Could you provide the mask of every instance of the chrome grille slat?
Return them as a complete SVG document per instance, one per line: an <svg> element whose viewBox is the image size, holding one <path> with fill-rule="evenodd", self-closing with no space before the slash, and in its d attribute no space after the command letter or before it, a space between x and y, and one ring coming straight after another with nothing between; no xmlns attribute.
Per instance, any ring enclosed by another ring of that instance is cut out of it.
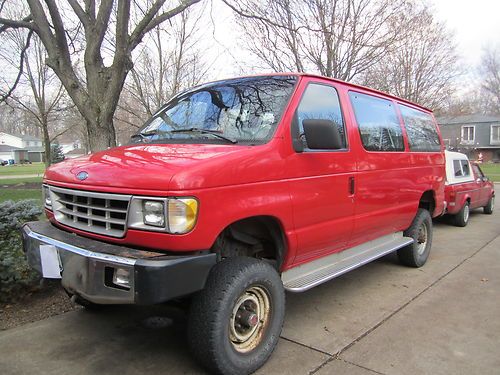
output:
<svg viewBox="0 0 500 375"><path fill-rule="evenodd" d="M58 211L65 214L87 219L93 221L100 221L104 223L107 222L114 224L125 224L125 220L106 219L105 217L97 216L93 216L90 214L85 214L81 212L75 211L73 211L66 209L63 208Z"/></svg>
<svg viewBox="0 0 500 375"><path fill-rule="evenodd" d="M79 203L71 201L72 202L62 199L58 199L58 203L59 202L63 204L71 204L80 207L91 208L95 208L90 205L86 204ZM106 208L102 208L102 210L113 212L122 213L127 213L127 211L126 209L122 209L110 208L104 207Z"/></svg>
<svg viewBox="0 0 500 375"><path fill-rule="evenodd" d="M56 220L61 223L70 227L94 233L116 237L121 237L125 234L127 222L128 208L130 202L131 196L127 195L106 193L100 193L49 186L50 193L53 204L53 210Z"/></svg>

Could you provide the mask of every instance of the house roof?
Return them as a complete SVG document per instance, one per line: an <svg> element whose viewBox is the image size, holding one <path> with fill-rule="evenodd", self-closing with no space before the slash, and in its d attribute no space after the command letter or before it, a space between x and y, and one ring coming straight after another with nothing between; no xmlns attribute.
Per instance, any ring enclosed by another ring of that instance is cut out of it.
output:
<svg viewBox="0 0 500 375"><path fill-rule="evenodd" d="M0 132L0 133L11 136L21 139L24 141L40 141L42 140L38 138L30 135L17 135L11 134L4 132Z"/></svg>
<svg viewBox="0 0 500 375"><path fill-rule="evenodd" d="M468 124L492 123L500 123L500 116L489 115L475 114L470 115L454 116L446 116L437 118L438 125Z"/></svg>
<svg viewBox="0 0 500 375"><path fill-rule="evenodd" d="M24 141L42 141L38 138L30 135L23 135L19 137Z"/></svg>
<svg viewBox="0 0 500 375"><path fill-rule="evenodd" d="M0 144L0 152L8 152L18 150L25 150L17 147L15 147L13 146Z"/></svg>

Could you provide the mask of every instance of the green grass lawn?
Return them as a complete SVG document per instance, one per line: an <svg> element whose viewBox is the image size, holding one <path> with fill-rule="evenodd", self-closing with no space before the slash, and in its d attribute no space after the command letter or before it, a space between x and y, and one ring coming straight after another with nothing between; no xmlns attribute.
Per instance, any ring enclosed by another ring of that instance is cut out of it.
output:
<svg viewBox="0 0 500 375"><path fill-rule="evenodd" d="M483 172L486 176L490 178L490 180L497 182L500 182L500 163L494 163L488 164L490 163L485 163L480 165L480 167Z"/></svg>
<svg viewBox="0 0 500 375"><path fill-rule="evenodd" d="M12 200L17 201L25 199L36 199L39 203L41 207L42 201L42 196L41 189L0 189L0 203L8 200Z"/></svg>
<svg viewBox="0 0 500 375"><path fill-rule="evenodd" d="M4 166L0 167L0 176L28 175L29 174L38 174L42 176L45 170L45 163L34 163L32 164L14 165Z"/></svg>
<svg viewBox="0 0 500 375"><path fill-rule="evenodd" d="M25 183L42 183L42 177L33 177L31 178L18 178L0 179L0 187L6 185L15 185Z"/></svg>

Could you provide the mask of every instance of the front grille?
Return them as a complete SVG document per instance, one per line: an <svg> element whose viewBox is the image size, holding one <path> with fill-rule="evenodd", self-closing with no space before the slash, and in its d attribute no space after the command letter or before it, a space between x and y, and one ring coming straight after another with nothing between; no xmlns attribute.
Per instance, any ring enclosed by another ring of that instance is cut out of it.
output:
<svg viewBox="0 0 500 375"><path fill-rule="evenodd" d="M85 191L68 189L50 186L50 193L54 215L56 220L61 223L70 227L93 233L115 237L122 237L125 233L126 229L128 208L131 196L118 194L100 193Z"/></svg>

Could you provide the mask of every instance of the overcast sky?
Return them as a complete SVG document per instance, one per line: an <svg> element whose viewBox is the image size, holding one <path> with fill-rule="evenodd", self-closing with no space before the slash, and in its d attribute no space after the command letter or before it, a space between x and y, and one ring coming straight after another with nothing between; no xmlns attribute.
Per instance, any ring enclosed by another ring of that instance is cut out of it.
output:
<svg viewBox="0 0 500 375"><path fill-rule="evenodd" d="M500 49L500 0L427 0L427 3L434 7L436 19L445 22L449 30L454 32L459 54L462 58L461 62L464 66L466 71L475 72L480 59L482 49L488 45L496 45ZM248 65L241 67L238 63L249 58L248 53L242 49L242 42L238 40L238 32L233 30L232 15L230 10L216 2L212 11L217 24L215 32L216 42L212 53L219 57L214 67L215 78L229 77L229 76L259 72L259 68L253 72L248 71Z"/></svg>
<svg viewBox="0 0 500 375"><path fill-rule="evenodd" d="M500 47L500 0L430 0L435 4L436 14L437 18L446 22L449 28L455 32L456 38L458 45L458 51L464 59L464 63L472 65L476 65L479 61L482 48L490 44L496 45Z"/></svg>

